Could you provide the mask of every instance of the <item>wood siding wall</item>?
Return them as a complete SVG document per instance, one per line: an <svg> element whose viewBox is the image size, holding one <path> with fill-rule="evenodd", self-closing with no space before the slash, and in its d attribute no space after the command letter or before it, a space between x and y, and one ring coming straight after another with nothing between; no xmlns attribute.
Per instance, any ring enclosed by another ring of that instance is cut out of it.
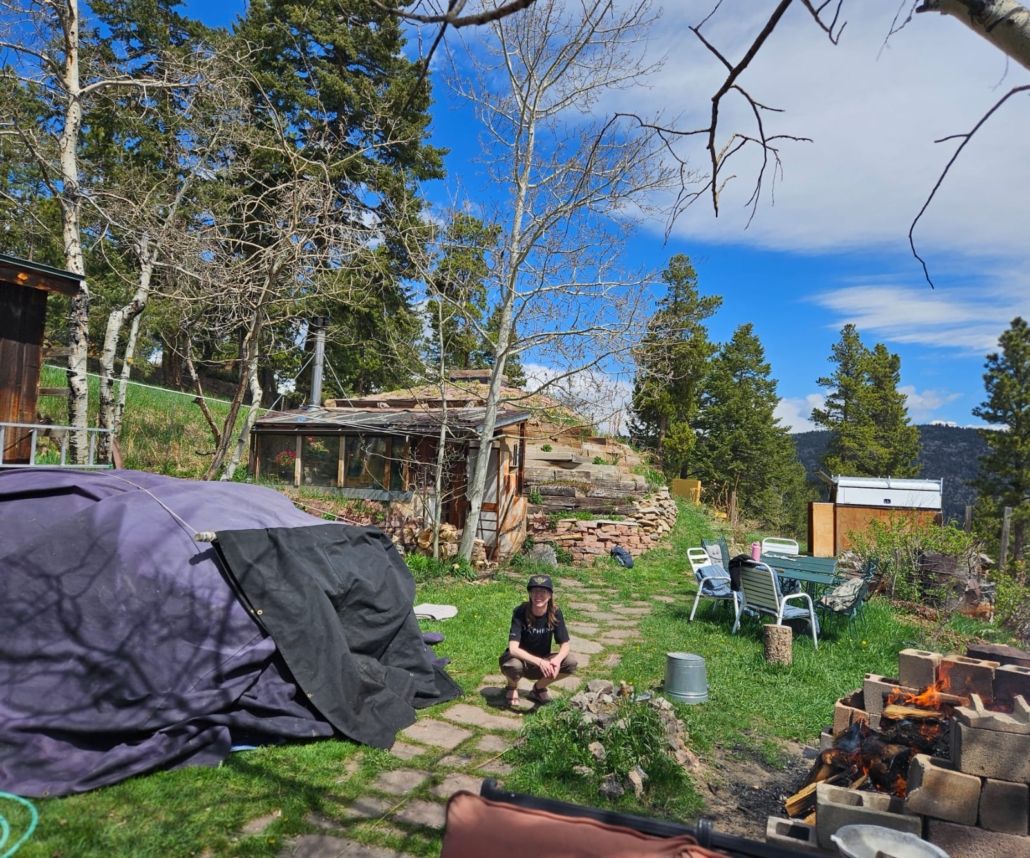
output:
<svg viewBox="0 0 1030 858"><path fill-rule="evenodd" d="M41 364L47 293L38 289L22 287L0 282L0 422L35 423L36 419L37 396ZM5 462L27 462L30 454L29 432L7 431L2 455Z"/></svg>

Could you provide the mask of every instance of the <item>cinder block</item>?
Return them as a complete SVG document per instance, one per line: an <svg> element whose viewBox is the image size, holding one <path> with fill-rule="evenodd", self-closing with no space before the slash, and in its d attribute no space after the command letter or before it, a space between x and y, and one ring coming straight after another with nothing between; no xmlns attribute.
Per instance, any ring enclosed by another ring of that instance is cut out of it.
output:
<svg viewBox="0 0 1030 858"><path fill-rule="evenodd" d="M860 721L868 723L868 715L864 708L864 697L862 689L859 689L835 702L832 730L834 737L846 731L853 723Z"/></svg>
<svg viewBox="0 0 1030 858"><path fill-rule="evenodd" d="M816 792L816 823L817 839L820 846L827 849L835 847L830 837L842 826L852 824L862 824L877 825L922 836L922 819L918 816L904 814L904 802L899 798L882 793L853 790L824 783L819 783Z"/></svg>
<svg viewBox="0 0 1030 858"><path fill-rule="evenodd" d="M1028 835L1028 795L1030 791L1027 785L991 779L986 779L982 787L979 811L979 826L992 831L1013 834Z"/></svg>
<svg viewBox="0 0 1030 858"><path fill-rule="evenodd" d="M911 648L902 650L898 653L898 665L899 681L903 685L915 688L921 691L934 684L938 678L938 672L942 656L938 653Z"/></svg>
<svg viewBox="0 0 1030 858"><path fill-rule="evenodd" d="M966 696L976 692L988 705L993 699L993 685L995 672L1000 665L995 661L972 658L955 654L950 654L943 657L939 669L939 674L944 683L944 690L950 693Z"/></svg>
<svg viewBox="0 0 1030 858"><path fill-rule="evenodd" d="M837 855L836 848L831 852L820 849L817 842L815 826L797 820L784 818L768 817L765 837L766 843L783 846L790 850L799 854L821 856Z"/></svg>
<svg viewBox="0 0 1030 858"><path fill-rule="evenodd" d="M1030 858L1030 840L1019 836L987 831L983 829L959 825L935 819L928 819L927 824L927 834L925 839L938 846L953 858Z"/></svg>
<svg viewBox="0 0 1030 858"><path fill-rule="evenodd" d="M832 732L824 730L820 733L819 742L819 751L831 750L834 746L834 740L835 738Z"/></svg>
<svg viewBox="0 0 1030 858"><path fill-rule="evenodd" d="M996 671L994 677L994 700L1009 707L1017 695L1021 695L1026 701L1030 703L1030 667L1003 664Z"/></svg>
<svg viewBox="0 0 1030 858"><path fill-rule="evenodd" d="M996 661L1003 665L1017 665L1030 668L1030 652L1009 645L1001 644L976 643L968 645L965 655L968 657Z"/></svg>
<svg viewBox="0 0 1030 858"><path fill-rule="evenodd" d="M948 761L919 754L912 758L909 768L908 794L905 800L906 811L968 825L975 825L978 813L980 794L980 779L973 775L955 771L948 767Z"/></svg>
<svg viewBox="0 0 1030 858"><path fill-rule="evenodd" d="M896 689L903 693L917 694L921 689L901 685L899 679L870 674L866 674L863 685L863 692L865 707L871 721L875 715L877 722L883 710L885 695Z"/></svg>
<svg viewBox="0 0 1030 858"><path fill-rule="evenodd" d="M952 725L951 736L951 754L956 768L962 773L1017 783L1030 783L1030 735L976 728L955 720Z"/></svg>

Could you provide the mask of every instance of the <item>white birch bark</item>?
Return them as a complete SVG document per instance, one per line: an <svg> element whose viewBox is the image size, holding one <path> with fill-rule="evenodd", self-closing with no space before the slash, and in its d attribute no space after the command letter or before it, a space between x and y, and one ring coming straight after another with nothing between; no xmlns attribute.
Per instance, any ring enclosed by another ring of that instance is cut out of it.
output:
<svg viewBox="0 0 1030 858"><path fill-rule="evenodd" d="M935 12L954 17L1026 69L1030 69L1030 10L1014 0L926 0L917 8L917 12Z"/></svg>

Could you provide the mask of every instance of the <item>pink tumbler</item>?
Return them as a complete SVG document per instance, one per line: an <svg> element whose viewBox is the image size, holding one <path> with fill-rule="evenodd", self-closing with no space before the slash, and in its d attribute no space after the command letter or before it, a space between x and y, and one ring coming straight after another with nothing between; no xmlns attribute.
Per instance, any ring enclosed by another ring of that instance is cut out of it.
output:
<svg viewBox="0 0 1030 858"><path fill-rule="evenodd" d="M751 556L752 560L756 561L760 561L761 557L761 543L757 541L751 543Z"/></svg>

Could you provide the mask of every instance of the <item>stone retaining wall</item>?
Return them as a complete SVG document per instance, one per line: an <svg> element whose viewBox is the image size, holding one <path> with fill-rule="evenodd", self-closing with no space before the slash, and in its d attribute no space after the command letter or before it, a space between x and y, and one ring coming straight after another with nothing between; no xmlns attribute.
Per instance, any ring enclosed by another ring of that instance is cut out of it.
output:
<svg viewBox="0 0 1030 858"><path fill-rule="evenodd" d="M594 520L560 520L552 531L547 527L547 517L541 516L532 522L530 528L534 542L549 543L568 552L574 565L591 565L597 557L606 557L613 546L620 545L636 556L654 547L670 532L677 516L677 506L666 487L649 497L633 502L631 513L621 520L598 519Z"/></svg>

